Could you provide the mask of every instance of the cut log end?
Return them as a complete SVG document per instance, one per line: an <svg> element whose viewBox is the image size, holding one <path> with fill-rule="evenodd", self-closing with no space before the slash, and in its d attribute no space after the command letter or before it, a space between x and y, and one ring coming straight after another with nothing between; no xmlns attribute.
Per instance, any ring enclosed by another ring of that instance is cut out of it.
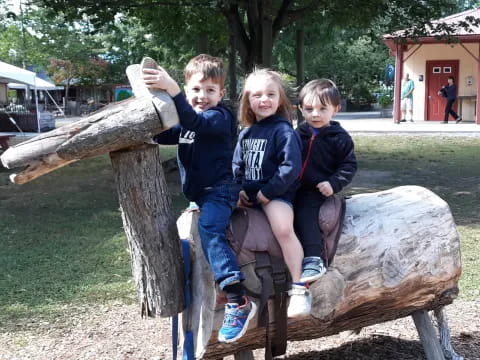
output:
<svg viewBox="0 0 480 360"><path fill-rule="evenodd" d="M17 174L12 174L8 177L12 183L19 184L24 184L33 180L43 175L74 162L76 160L66 160L62 159L56 154L51 154L43 157L33 162L28 166L21 172Z"/></svg>

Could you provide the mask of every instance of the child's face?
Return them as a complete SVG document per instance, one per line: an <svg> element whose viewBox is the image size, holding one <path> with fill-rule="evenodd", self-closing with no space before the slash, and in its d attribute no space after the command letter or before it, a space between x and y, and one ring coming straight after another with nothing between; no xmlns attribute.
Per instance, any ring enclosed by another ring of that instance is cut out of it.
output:
<svg viewBox="0 0 480 360"><path fill-rule="evenodd" d="M279 106L280 95L278 85L273 80L266 78L268 79L259 79L259 81L252 81L249 85L249 97L248 97L251 109L255 115L257 122L276 113Z"/></svg>
<svg viewBox="0 0 480 360"><path fill-rule="evenodd" d="M321 128L329 125L332 118L339 110L339 106L335 106L330 104L323 105L320 101L315 101L311 102L305 102L300 109L307 123L314 128Z"/></svg>
<svg viewBox="0 0 480 360"><path fill-rule="evenodd" d="M214 82L212 78L203 79L203 74L199 73L194 73L185 87L186 97L188 102L196 112L202 112L214 107L218 104L226 91L218 83Z"/></svg>

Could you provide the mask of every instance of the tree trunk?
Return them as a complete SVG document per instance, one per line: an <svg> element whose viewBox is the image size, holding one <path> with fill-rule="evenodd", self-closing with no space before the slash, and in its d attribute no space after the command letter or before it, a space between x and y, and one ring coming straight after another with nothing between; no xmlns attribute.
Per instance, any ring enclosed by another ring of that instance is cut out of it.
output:
<svg viewBox="0 0 480 360"><path fill-rule="evenodd" d="M244 24L244 14L242 14L238 5L236 2L230 2L222 11L230 27L230 33L234 35L236 39L236 47L239 53L242 67L247 73L252 71L256 66L269 67L272 65L272 55L274 36L275 38L274 23L275 13L273 3L271 0L258 2L256 1L245 2L245 8L247 21Z"/></svg>
<svg viewBox="0 0 480 360"><path fill-rule="evenodd" d="M273 1L269 0L262 1L261 22L261 65L268 68L272 66L273 39L273 23L274 19L273 8Z"/></svg>
<svg viewBox="0 0 480 360"><path fill-rule="evenodd" d="M141 306L142 316L171 316L180 312L184 306L183 281L183 264L179 239L174 220L171 214L171 200L165 180L158 146L152 145L143 145L128 151L118 151L110 154L122 213L122 218L129 245L133 273Z"/></svg>
<svg viewBox="0 0 480 360"><path fill-rule="evenodd" d="M204 54L210 53L209 52L209 40L208 35L207 33L203 33L198 36L198 52Z"/></svg>
<svg viewBox="0 0 480 360"><path fill-rule="evenodd" d="M354 196L347 201L347 212L337 254L326 275L311 285L313 300L311 315L300 319L288 319L288 340L302 340L326 336L410 315L416 310L433 309L452 302L458 292L457 284L461 271L459 237L448 205L429 190L416 186L404 186L381 192ZM265 347L265 328L258 328L255 319L244 337L234 344L220 344L217 340L217 333L223 318L223 306L215 301L221 294L216 290L209 268L202 253L196 229L196 214L184 213L177 223L183 238L190 234L196 250L194 256L191 322L196 346L195 353L197 357L214 359L244 350ZM275 323L270 326L274 333Z"/></svg>
<svg viewBox="0 0 480 360"><path fill-rule="evenodd" d="M236 50L235 43L236 45L236 40L234 35L230 35L229 40L229 44L230 48L229 53L229 64L228 68L229 78L229 97L231 101L237 100L237 87L236 64Z"/></svg>
<svg viewBox="0 0 480 360"><path fill-rule="evenodd" d="M296 68L297 86L303 86L304 84L304 33L303 29L301 29L296 31Z"/></svg>

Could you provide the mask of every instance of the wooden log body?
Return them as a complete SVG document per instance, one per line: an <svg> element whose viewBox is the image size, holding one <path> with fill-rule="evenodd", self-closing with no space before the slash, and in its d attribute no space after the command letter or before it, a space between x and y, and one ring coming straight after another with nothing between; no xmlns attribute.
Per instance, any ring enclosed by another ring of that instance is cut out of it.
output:
<svg viewBox="0 0 480 360"><path fill-rule="evenodd" d="M385 191L354 196L347 200L347 212L336 257L325 276L311 285L313 300L311 315L300 319L288 319L288 340L302 340L326 336L406 316L420 309L433 309L452 302L458 292L457 285L461 270L459 237L448 205L430 190L416 186L404 186ZM196 358L214 359L249 349L265 347L265 329L257 327L256 319L253 320L245 336L234 344L220 344L217 340L217 333L223 319L223 304L217 304L216 298L222 296L216 288L208 266L202 253L196 229L196 214L184 213L177 223L181 237L190 237L195 250L192 285L193 300L189 323L194 333ZM270 327L275 331L274 319Z"/></svg>
<svg viewBox="0 0 480 360"><path fill-rule="evenodd" d="M11 179L14 183L22 184L75 161L138 145L150 140L153 136L178 123L178 118L173 101L169 97L155 98L154 102L151 97L134 97L123 101L110 105L84 119L40 135L11 147L0 156L1 163L7 168L27 167L21 174L13 174ZM161 121L156 108L162 102L162 117Z"/></svg>

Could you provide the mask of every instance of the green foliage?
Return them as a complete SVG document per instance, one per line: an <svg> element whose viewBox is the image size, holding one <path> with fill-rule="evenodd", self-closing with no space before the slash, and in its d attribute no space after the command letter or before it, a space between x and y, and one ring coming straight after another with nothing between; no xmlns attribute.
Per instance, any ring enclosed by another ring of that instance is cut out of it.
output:
<svg viewBox="0 0 480 360"><path fill-rule="evenodd" d="M258 1L257 12L248 7L249 2L230 0L204 1L193 0L152 2L148 0L129 0L114 2L107 0L70 0L67 7L64 0L36 0L34 5L24 6L24 12L8 18L3 12L4 21L0 27L0 58L20 66L21 62L46 66L50 57L72 62L89 75L78 75L79 83L92 84L97 80L109 83L126 83L124 71L127 65L138 62L146 55L155 58L180 80L181 70L190 58L203 50L226 59L229 35L235 34L241 72L249 69L254 63L262 64L262 48L268 52L274 43L273 65L291 75L295 75L295 31L301 27L306 33L305 78L328 77L336 81L345 97L356 103L368 103L373 101L371 94L382 78L388 54L380 39L382 34L395 30L428 23L432 19L473 6L472 1L440 0L425 2L413 2L406 0L382 1L343 0L331 2L303 0L289 3L287 8L282 7L283 2ZM259 21L254 15L263 14L265 20L273 20L271 38L262 36ZM88 70L92 60L109 63L100 76Z"/></svg>
<svg viewBox="0 0 480 360"><path fill-rule="evenodd" d="M393 104L393 100L391 96L388 94L382 94L378 97L377 101L379 105L383 108L385 108L392 104Z"/></svg>
<svg viewBox="0 0 480 360"><path fill-rule="evenodd" d="M50 10L33 7L27 8L20 14L15 14L7 20L4 26L0 28L0 59L18 66L33 65L46 69L48 67L57 84L75 78L78 84L95 84L106 81L108 63L98 56L103 51L97 35L90 33L88 22L81 22L69 23L62 14L55 14Z"/></svg>
<svg viewBox="0 0 480 360"><path fill-rule="evenodd" d="M376 99L372 95L384 78L386 65L391 61L386 46L379 41L380 35L373 39L364 35L362 31L353 29L347 30L342 30L328 24L316 25L305 28L305 82L317 78L328 78L334 81L340 89L343 98L356 105L373 103ZM295 73L295 63L293 55L295 43L292 36L281 36L274 50L275 57L280 60L276 66L288 73ZM325 36L316 36L321 33Z"/></svg>

